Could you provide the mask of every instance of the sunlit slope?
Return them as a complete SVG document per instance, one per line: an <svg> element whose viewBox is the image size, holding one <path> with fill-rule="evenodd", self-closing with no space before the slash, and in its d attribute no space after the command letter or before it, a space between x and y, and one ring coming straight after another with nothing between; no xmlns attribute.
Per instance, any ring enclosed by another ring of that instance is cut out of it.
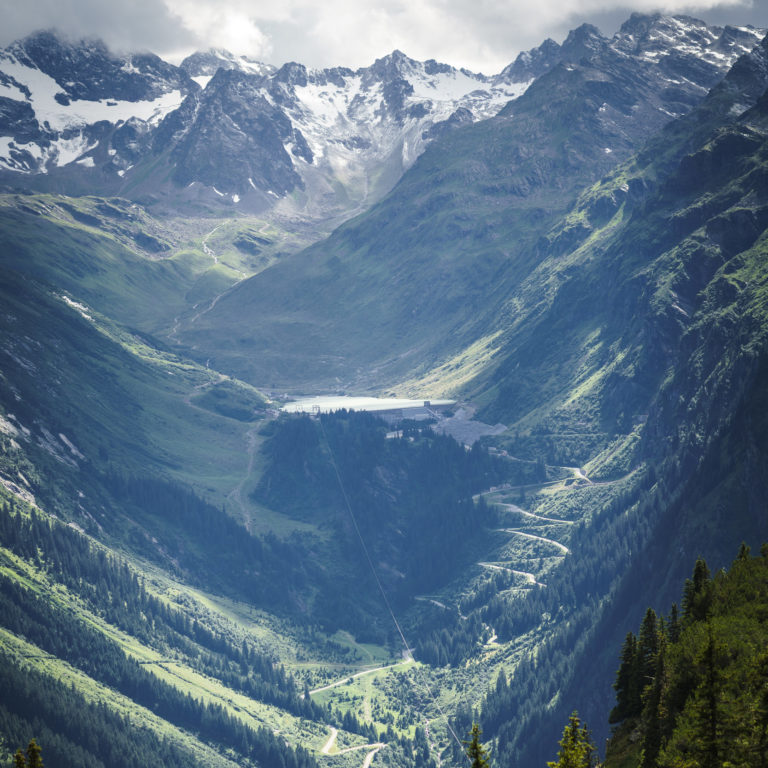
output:
<svg viewBox="0 0 768 768"><path fill-rule="evenodd" d="M55 286L60 291L128 327L153 334L165 334L173 344L175 327L182 314L196 315L235 283L264 269L285 254L305 246L320 236L321 226L315 230L298 220L287 230L278 221L242 216L210 219L163 215L122 198L82 197L36 194L0 194L0 251L4 268L11 268Z"/></svg>
<svg viewBox="0 0 768 768"><path fill-rule="evenodd" d="M583 627L583 647L557 670L557 699L544 684L528 701L525 710L509 704L505 723L492 726L505 757L528 766L542 763L570 711L577 708L598 731L612 705L609 685L615 672L615 656L607 650L618 647L627 630L636 625L648 604L679 599L678 586L696 555L703 554L715 568L727 562L742 540L756 547L768 537L763 499L768 491L765 390L768 361L768 318L766 314L768 197L768 101L764 94L751 110L715 122L706 137L676 128L685 145L667 143L656 164L651 153L589 193L598 199L635 178L651 179L640 205L620 207L601 229L587 216L582 247L561 259L564 271L525 346L510 347L496 374L500 387L489 389L489 410L518 418L532 394L523 382L547 367L544 351L526 368L526 351L533 355L558 329L574 347L585 329L594 334L592 347L564 359L581 362L557 382L569 400L553 388L550 403L533 415L546 417L544 430L510 439L507 447L539 450L553 438L564 451L567 444L553 428L558 423L568 427L575 451L599 428L610 446L585 466L590 476L612 476L611 463L623 455L624 467L652 466L643 483L602 513L602 522L589 529L593 548L622 563L608 602ZM660 158L677 153L679 158L671 168L663 168ZM625 522L630 528L617 537L610 529ZM595 593L575 587L585 601ZM516 684L523 687L534 678L529 674ZM573 548L586 568L583 549ZM605 681L603 694L594 684Z"/></svg>
<svg viewBox="0 0 768 768"><path fill-rule="evenodd" d="M689 117L670 125L637 156L581 195L580 199L562 222L548 233L548 255L505 304L503 333L497 340L495 365L476 379L475 394L487 404L485 417L530 425L537 421L601 431L622 431L645 416L670 369L684 377L689 369L679 357L689 329L715 309L703 291L721 280L720 270L759 242L765 229L765 125L763 92L767 83L764 66L746 74L738 66ZM744 106L761 99L751 112ZM722 355L726 344L717 345L713 344Z"/></svg>
<svg viewBox="0 0 768 768"><path fill-rule="evenodd" d="M3 695L0 706L4 737L14 742L35 733L48 760L59 765L141 765L159 757L174 766L288 765L294 768L315 766L331 725L340 716L302 696L296 680L277 659L290 663L299 653L311 668L326 661L308 641L300 645L295 629L254 611L239 611L225 600L189 589L143 564L122 559L73 528L0 492L4 512L0 524L0 656L3 660ZM339 741L362 748L376 735L345 731L339 731ZM307 668L305 680L314 679Z"/></svg>
<svg viewBox="0 0 768 768"><path fill-rule="evenodd" d="M500 327L498 310L547 253L547 243L541 239L573 203L580 191L627 157L668 118L656 109L654 88L647 82L633 92L628 63L594 51L594 61L558 66L540 78L498 117L456 131L433 143L387 197L367 213L342 226L329 239L270 268L231 291L212 308L181 327L178 336L197 357L209 357L215 365L259 385L325 387L337 382L376 387L425 371Z"/></svg>
<svg viewBox="0 0 768 768"><path fill-rule="evenodd" d="M30 463L30 473L22 470L28 490L36 496L65 505L69 513L76 513L78 493L87 491L110 471L167 474L194 484L199 491L216 499L234 488L248 473L246 434L257 411L266 404L259 392L148 346L141 338L122 331L92 309L28 277L6 268L0 290L3 302L0 389L4 437L17 446L4 459L9 465L5 477L18 484L16 462ZM91 510L91 501L81 503Z"/></svg>

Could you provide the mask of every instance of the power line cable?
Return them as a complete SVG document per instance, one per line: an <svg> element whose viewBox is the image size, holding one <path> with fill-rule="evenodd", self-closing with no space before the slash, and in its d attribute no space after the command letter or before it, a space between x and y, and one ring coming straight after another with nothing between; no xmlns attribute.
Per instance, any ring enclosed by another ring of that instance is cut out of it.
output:
<svg viewBox="0 0 768 768"><path fill-rule="evenodd" d="M336 477L349 515L367 561L385 605L397 630L405 650L406 656L413 660L410 647L400 624L395 614L379 577L349 500L335 457L333 450L327 436L323 423L322 414L318 414L318 421L320 425L324 441L328 449ZM421 683L442 717L445 718L446 725L453 738L468 761L469 759L462 742L451 725L450 720L440 705L439 701L432 691L426 678L418 665L415 665L416 674L421 678Z"/></svg>

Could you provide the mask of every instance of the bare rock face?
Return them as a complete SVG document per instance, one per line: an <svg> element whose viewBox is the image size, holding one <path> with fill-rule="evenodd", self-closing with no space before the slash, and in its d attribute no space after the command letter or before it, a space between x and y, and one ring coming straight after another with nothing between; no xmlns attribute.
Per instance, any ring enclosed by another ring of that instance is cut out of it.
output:
<svg viewBox="0 0 768 768"><path fill-rule="evenodd" d="M303 183L285 146L292 145L296 155L311 163L311 154L301 133L295 129L284 112L268 100L261 89L259 80L234 69L220 69L202 94L191 95L180 110L169 115L158 130L154 146L156 153L169 148L174 167L173 179L181 186L196 182L225 190L230 194L246 195L250 189L262 189L281 197Z"/></svg>
<svg viewBox="0 0 768 768"><path fill-rule="evenodd" d="M178 68L151 54L115 56L99 41L68 42L49 32L35 34L0 52L0 175L10 183L67 191L88 187L92 192L151 197L160 188L165 199L182 201L192 193L214 205L269 207L290 196L290 204L320 215L345 215L368 206L386 194L430 144L461 127L499 114L513 114L515 102L534 81L550 76L554 104L559 108L557 89L575 87L571 80L589 80L588 104L595 107L594 124L606 135L606 152L616 152L696 105L739 56L754 46L761 34L749 28L713 27L691 18L634 14L612 39L586 24L572 31L561 45L551 40L523 54L492 78L433 61L417 62L397 50L365 68L313 70L291 61L278 69L248 58L213 49L191 55ZM572 148L577 162L582 150Z"/></svg>
<svg viewBox="0 0 768 768"><path fill-rule="evenodd" d="M558 231L552 225L571 210L579 195L640 151L662 167L678 168L682 155L693 152L724 116L740 114L754 104L767 83L761 75L763 44L745 54L718 85L717 56L708 57L729 35L696 21L637 16L611 40L586 25L575 31L562 47L566 53L495 117L476 122L457 110L426 134L429 145L391 191L377 205L333 232L330 237L240 284L204 315L178 331L185 343L250 381L294 382L304 373L293 362L298 358L316 380L363 382L370 371L392 380L431 355L441 355L449 338L457 352L485 334L496 313L517 324L521 307L498 297L514 286L522 286L544 258L573 253L626 205L625 215L643 206L662 178L661 170L620 181L593 198ZM763 220L756 216L711 224L711 238L729 253L754 237ZM698 185L703 165L681 170L673 183ZM395 56L377 67L404 75L411 63ZM276 349L272 338L292 338L291 357ZM297 295L296 274L312 281L313 291ZM729 233L739 223L745 234L732 243ZM419 340L403 353L402 337ZM735 157L735 147L723 147Z"/></svg>

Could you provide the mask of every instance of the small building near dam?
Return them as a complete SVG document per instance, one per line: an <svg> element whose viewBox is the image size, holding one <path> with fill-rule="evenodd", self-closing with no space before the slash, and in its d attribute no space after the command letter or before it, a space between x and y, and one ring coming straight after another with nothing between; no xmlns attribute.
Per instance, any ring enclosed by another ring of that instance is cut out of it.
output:
<svg viewBox="0 0 768 768"><path fill-rule="evenodd" d="M444 399L414 399L338 396L320 396L309 398L302 398L287 403L281 408L281 412L310 414L329 413L345 409L348 410L374 412L388 423L408 419L420 420L438 417L440 413L454 405L456 401Z"/></svg>

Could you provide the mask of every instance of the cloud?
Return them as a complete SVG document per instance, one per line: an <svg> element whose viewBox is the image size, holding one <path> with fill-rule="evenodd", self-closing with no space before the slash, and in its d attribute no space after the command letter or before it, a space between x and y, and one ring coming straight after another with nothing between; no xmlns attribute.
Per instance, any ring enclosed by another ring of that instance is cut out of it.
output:
<svg viewBox="0 0 768 768"><path fill-rule="evenodd" d="M178 20L183 29L197 41L197 48L225 48L234 53L242 54L246 53L255 58L268 59L272 53L272 47L268 37L264 34L249 8L250 3L229 0L165 0L166 7Z"/></svg>
<svg viewBox="0 0 768 768"><path fill-rule="evenodd" d="M280 65L290 59L314 66L364 66L398 48L417 60L431 58L488 73L497 72L523 50L537 45L547 36L561 41L570 29L588 20L610 35L632 11L682 13L741 23L768 24L767 0L607 0L538 0L533 13L528 0L389 0L280 0L133 0L127 4L107 3L102 0L32 0L13 3L4 14L0 45L39 28L55 27L72 36L98 36L117 50L148 49L173 60L198 48L221 47Z"/></svg>
<svg viewBox="0 0 768 768"><path fill-rule="evenodd" d="M434 58L476 70L496 72L511 61L518 52L539 44L547 37L562 40L569 30L585 21L592 21L610 35L633 11L701 14L719 9L729 14L739 9L757 16L758 6L749 0L641 0L538 0L533 11L528 0L391 0L352 3L348 0L324 0L323 4L304 0L282 0L280 19L256 15L256 21L272 40L275 53L283 58L321 66L340 64L356 67L371 63L373 59L398 48L416 59ZM763 14L763 23L768 23L768 14Z"/></svg>
<svg viewBox="0 0 768 768"><path fill-rule="evenodd" d="M133 0L127 3L115 3L98 0L16 0L3 4L3 24L0 33L0 44L5 45L16 39L42 29L55 29L70 38L99 37L112 49L129 51L146 50L157 51L167 48L169 43L179 48L195 44L194 36L190 34L168 8L163 0Z"/></svg>

